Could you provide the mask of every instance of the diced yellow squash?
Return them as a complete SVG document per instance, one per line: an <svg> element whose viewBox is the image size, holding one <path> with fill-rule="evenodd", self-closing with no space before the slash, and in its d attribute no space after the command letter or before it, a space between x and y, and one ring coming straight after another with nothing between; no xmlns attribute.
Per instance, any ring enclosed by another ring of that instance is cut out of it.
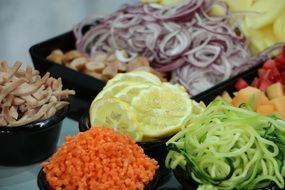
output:
<svg viewBox="0 0 285 190"><path fill-rule="evenodd" d="M235 97L233 97L232 102L231 100L232 105L237 107L241 104L243 103L247 103L248 105L252 107L253 110L256 110L256 107L261 104L264 97L262 99L262 91L257 88L250 86L247 87L242 89L236 93Z"/></svg>
<svg viewBox="0 0 285 190"><path fill-rule="evenodd" d="M266 116L271 114L276 111L275 110L275 109L273 105L271 104L264 104L266 105L261 105L257 106L256 111L257 112L261 114L261 115L265 115Z"/></svg>
<svg viewBox="0 0 285 190"><path fill-rule="evenodd" d="M261 97L261 102L259 102L263 105L264 104L269 104L269 100L267 96L266 96L264 92L262 92Z"/></svg>
<svg viewBox="0 0 285 190"><path fill-rule="evenodd" d="M215 100L223 100L223 98L219 95L215 97Z"/></svg>
<svg viewBox="0 0 285 190"><path fill-rule="evenodd" d="M278 97L273 99L268 102L273 105L276 111L282 113L280 114L285 114L285 96L281 96L283 97Z"/></svg>
<svg viewBox="0 0 285 190"><path fill-rule="evenodd" d="M233 102L232 101L232 98L231 97L227 91L224 91L221 97L222 97L222 99L229 103Z"/></svg>
<svg viewBox="0 0 285 190"><path fill-rule="evenodd" d="M266 93L268 97L270 100L275 98L284 96L285 94L284 95L284 90L283 85L279 82L277 82L271 85L266 89Z"/></svg>

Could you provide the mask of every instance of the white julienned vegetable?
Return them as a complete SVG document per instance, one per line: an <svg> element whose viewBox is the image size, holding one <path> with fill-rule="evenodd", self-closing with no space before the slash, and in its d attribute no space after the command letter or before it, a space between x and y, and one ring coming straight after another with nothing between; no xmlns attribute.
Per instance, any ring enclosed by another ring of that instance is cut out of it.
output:
<svg viewBox="0 0 285 190"><path fill-rule="evenodd" d="M172 169L180 167L197 182L201 185L210 185L214 186L218 189L254 189L266 187L274 182L280 189L284 188L284 184L285 170L284 165L285 126L285 122L274 117L266 117L259 114L243 108L236 108L220 100L214 100L201 114L194 117L188 126L169 140L166 144L170 150L166 159L166 166Z"/></svg>

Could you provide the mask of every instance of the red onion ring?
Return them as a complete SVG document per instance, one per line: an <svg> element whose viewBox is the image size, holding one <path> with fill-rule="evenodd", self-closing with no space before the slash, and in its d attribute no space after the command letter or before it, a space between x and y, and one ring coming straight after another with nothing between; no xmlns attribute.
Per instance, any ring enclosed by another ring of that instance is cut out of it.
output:
<svg viewBox="0 0 285 190"><path fill-rule="evenodd" d="M226 5L220 2L216 2L225 10L225 16L214 17L207 15L207 11L214 5L213 1L205 0L186 0L176 5L164 6L153 4L148 4L126 5L111 15L105 18L100 20L99 24L88 20L81 22L74 27L74 34L76 38L76 43L77 49L90 55L99 51L109 51L124 50L132 54L146 56L157 71L170 72L172 73L171 81L182 84L188 90L191 95L195 95L209 87L213 86L218 83L258 63L259 59L252 58L245 39L243 35L237 35L235 31L237 26L231 27L229 23L231 13ZM87 32L83 32L83 27L92 25Z"/></svg>

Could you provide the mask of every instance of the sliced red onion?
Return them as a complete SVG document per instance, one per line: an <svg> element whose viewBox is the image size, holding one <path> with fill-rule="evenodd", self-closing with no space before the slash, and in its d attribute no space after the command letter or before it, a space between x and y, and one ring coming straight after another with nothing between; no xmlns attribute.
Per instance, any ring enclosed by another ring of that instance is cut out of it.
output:
<svg viewBox="0 0 285 190"><path fill-rule="evenodd" d="M221 53L221 48L217 46L206 45L203 49L194 53L189 54L188 57L189 63L197 67L206 67L210 65L212 63L217 60Z"/></svg>
<svg viewBox="0 0 285 190"><path fill-rule="evenodd" d="M260 59L252 58L247 43L242 34L238 36L235 31L237 26L230 26L229 22L231 15L227 6L223 3L210 0L182 0L179 4L164 6L156 4L148 4L126 5L116 12L109 16L99 21L96 25L94 21L87 20L80 22L74 29L77 49L90 55L98 51L113 52L117 50L123 50L132 54L131 59L136 55L146 56L149 60L152 67L158 71L171 72L172 77L170 81L182 84L188 90L191 95L195 95L200 92L258 63ZM221 6L225 11L225 15L217 17L210 16L206 13L215 3ZM126 61L126 58L119 54L117 56L122 61ZM85 26L90 26L87 32L82 31Z"/></svg>
<svg viewBox="0 0 285 190"><path fill-rule="evenodd" d="M205 1L203 0L182 0L182 1L174 5L164 6L160 6L156 4L148 4L144 5L144 9L146 14L150 15L155 18L159 20L173 20L171 21L178 20L184 20L186 16L187 17L194 13L197 9L199 9Z"/></svg>

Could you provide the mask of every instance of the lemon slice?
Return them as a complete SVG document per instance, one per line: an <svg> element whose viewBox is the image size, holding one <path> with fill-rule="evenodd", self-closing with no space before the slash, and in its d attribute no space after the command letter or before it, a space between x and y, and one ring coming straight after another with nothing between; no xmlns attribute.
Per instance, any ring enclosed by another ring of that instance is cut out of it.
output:
<svg viewBox="0 0 285 190"><path fill-rule="evenodd" d="M137 70L138 71L134 71L126 73L121 74L123 73L118 74L106 83L106 88L113 85L118 83L122 81L128 81L142 83L149 83L157 85L159 85L161 84L161 80L155 75L151 73L150 72Z"/></svg>
<svg viewBox="0 0 285 190"><path fill-rule="evenodd" d="M169 136L176 133L181 130L184 126L192 112L192 101L187 93L180 90L178 86L172 85L164 82L161 86L153 86L141 92L138 96L133 98L131 105L137 117L137 121L141 124L141 129L143 132L144 138L160 138L164 137Z"/></svg>
<svg viewBox="0 0 285 190"><path fill-rule="evenodd" d="M160 85L164 88L168 88L172 89L172 91L178 90L177 91L182 93L186 95L190 98L190 96L187 92L187 91L183 86L176 83L177 84L172 84L168 82L164 82Z"/></svg>
<svg viewBox="0 0 285 190"><path fill-rule="evenodd" d="M151 84L143 83L145 84L130 85L127 87L123 89L119 92L116 94L115 95L116 98L120 99L120 100L130 104L133 98L139 95L142 91L146 90L151 87Z"/></svg>
<svg viewBox="0 0 285 190"><path fill-rule="evenodd" d="M103 89L95 98L92 103L95 101L104 97L104 98L108 98L113 97L118 93L124 89L124 88L132 86L140 85L140 83L129 81L123 81L118 83L117 83L113 85L107 87L107 86L103 88Z"/></svg>
<svg viewBox="0 0 285 190"><path fill-rule="evenodd" d="M143 136L138 123L136 120L136 116L135 115L131 110L128 104L115 98L103 98L105 99L100 99L93 104L92 105L89 110L90 120L91 126L100 126L113 127L115 131L129 135L133 139L138 142L142 140L142 136Z"/></svg>

